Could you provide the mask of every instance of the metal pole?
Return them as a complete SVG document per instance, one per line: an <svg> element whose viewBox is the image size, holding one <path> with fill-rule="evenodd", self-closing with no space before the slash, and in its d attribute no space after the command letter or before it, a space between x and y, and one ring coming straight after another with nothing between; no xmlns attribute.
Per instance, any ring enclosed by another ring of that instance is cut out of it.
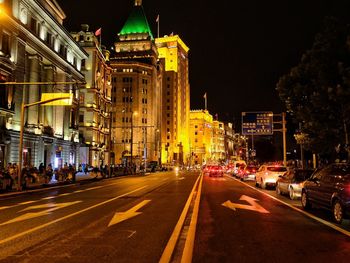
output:
<svg viewBox="0 0 350 263"><path fill-rule="evenodd" d="M132 175L133 173L133 166L132 168L133 162L133 114L134 114L132 110L131 119L131 144L130 148L131 150L130 160L130 164L132 169Z"/></svg>
<svg viewBox="0 0 350 263"><path fill-rule="evenodd" d="M25 105L23 101L21 107L20 126L20 131L19 152L19 156L18 175L18 185L17 189L20 191L22 190L21 179L22 164L23 152L23 143L24 123L25 109Z"/></svg>
<svg viewBox="0 0 350 263"><path fill-rule="evenodd" d="M284 111L282 114L282 124L283 140L283 163L285 167L287 165L286 148L286 119L285 121L286 114Z"/></svg>
<svg viewBox="0 0 350 263"><path fill-rule="evenodd" d="M110 112L109 135L109 145L108 149L109 148L108 159L109 171L108 169L109 173L109 177L112 177L112 173L111 160L111 154L113 149L112 148L112 109L109 110L111 110Z"/></svg>

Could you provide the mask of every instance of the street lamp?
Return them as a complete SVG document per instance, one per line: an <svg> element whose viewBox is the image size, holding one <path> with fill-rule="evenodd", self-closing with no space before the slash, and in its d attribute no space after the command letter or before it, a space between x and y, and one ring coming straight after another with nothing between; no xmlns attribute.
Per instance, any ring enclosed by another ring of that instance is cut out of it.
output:
<svg viewBox="0 0 350 263"><path fill-rule="evenodd" d="M135 115L136 117L138 113L132 111L131 118L131 137L130 152L131 152L130 155L130 165L132 169L132 175L133 173L133 127L134 129L133 124L133 119Z"/></svg>
<svg viewBox="0 0 350 263"><path fill-rule="evenodd" d="M72 101L72 94L69 96L64 96L43 100L36 102L28 104L24 104L24 101L22 101L21 109L20 126L20 132L19 151L19 158L18 177L18 190L21 190L21 175L22 169L23 149L23 145L24 127L24 123L25 109L36 105L46 104L52 102L60 100L66 100L70 101L64 104L67 105L71 105Z"/></svg>

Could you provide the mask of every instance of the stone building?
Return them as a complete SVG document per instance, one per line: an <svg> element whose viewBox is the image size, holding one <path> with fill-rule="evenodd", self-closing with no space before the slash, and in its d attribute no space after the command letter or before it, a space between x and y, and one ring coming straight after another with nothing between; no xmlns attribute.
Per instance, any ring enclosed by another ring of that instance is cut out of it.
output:
<svg viewBox="0 0 350 263"><path fill-rule="evenodd" d="M0 161L2 166L9 162L19 162L19 140L21 103L28 104L40 101L43 93L70 93L73 97L73 106L32 106L25 112L24 127L23 164L29 164L37 166L41 163L47 165L51 163L54 167L58 167L65 163L77 164L79 155L78 111L79 88L85 77L81 71L81 62L87 59L87 54L75 41L63 26L65 14L55 0L1 0L0 7L3 11L0 18L0 78L2 83L0 89L0 128L1 132L0 151ZM9 86L9 82L14 84Z"/></svg>
<svg viewBox="0 0 350 263"><path fill-rule="evenodd" d="M189 129L190 101L189 66L188 53L189 49L177 34L155 39L160 59L164 65L165 69L162 75L162 127L161 132L162 154L162 163L166 163L181 164L188 163L190 156Z"/></svg>
<svg viewBox="0 0 350 263"><path fill-rule="evenodd" d="M115 43L114 50L111 55L110 61L110 65L112 69L112 103L113 111L112 134L112 145L115 156L115 163L128 165L135 164L138 166L153 161L160 161L160 139L161 117L161 83L160 66L158 62L158 53L141 1L135 1L134 6L127 20L118 35L118 39Z"/></svg>
<svg viewBox="0 0 350 263"><path fill-rule="evenodd" d="M80 163L87 163L95 167L110 163L109 155L110 149L110 135L111 111L112 107L111 102L111 69L108 63L110 53L101 44L94 32L90 31L88 24L83 24L80 31L71 33L73 37L79 44L89 55L88 59L83 61L81 69L85 76L86 86L80 89L79 102L79 127L80 137L82 144L80 147Z"/></svg>

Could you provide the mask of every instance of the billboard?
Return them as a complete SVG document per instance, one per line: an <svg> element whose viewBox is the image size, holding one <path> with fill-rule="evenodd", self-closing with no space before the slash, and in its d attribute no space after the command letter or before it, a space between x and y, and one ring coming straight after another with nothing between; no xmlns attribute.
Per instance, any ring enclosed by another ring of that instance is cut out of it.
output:
<svg viewBox="0 0 350 263"><path fill-rule="evenodd" d="M272 135L273 133L273 112L267 112L263 111L265 112L242 112L242 135Z"/></svg>

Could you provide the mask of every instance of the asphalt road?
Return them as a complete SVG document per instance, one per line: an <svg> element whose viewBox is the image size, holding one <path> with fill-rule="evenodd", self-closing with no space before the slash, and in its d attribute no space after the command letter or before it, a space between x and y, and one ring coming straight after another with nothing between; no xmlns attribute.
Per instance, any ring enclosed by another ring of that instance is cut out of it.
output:
<svg viewBox="0 0 350 263"><path fill-rule="evenodd" d="M344 230L348 235L326 225L330 216L326 216L328 212L315 210L310 214L304 214L302 210L298 211L300 207L299 201L292 201L283 196L277 196L273 190L265 190L257 189L252 182L248 183L243 183L229 176L221 178L214 178L205 176L203 180L202 195L199 212L194 251L193 262L349 262L350 254L349 220L345 221L340 230ZM319 217L326 219L324 223L317 221Z"/></svg>
<svg viewBox="0 0 350 263"><path fill-rule="evenodd" d="M346 220L342 225L333 225L329 212L316 209L306 213L301 208L299 200L291 200L287 197L277 195L274 190L264 190L255 187L253 182L241 182L230 176L220 178L200 177L198 172L167 172L153 174L112 179L33 192L17 196L2 196L0 200L0 262L159 262L186 262L217 262L348 262L350 257L350 220Z"/></svg>
<svg viewBox="0 0 350 263"><path fill-rule="evenodd" d="M0 262L158 262L165 248L182 212L193 186L198 178L199 173L181 173L167 172L148 175L106 180L78 186L72 186L43 191L7 198L0 200Z"/></svg>

